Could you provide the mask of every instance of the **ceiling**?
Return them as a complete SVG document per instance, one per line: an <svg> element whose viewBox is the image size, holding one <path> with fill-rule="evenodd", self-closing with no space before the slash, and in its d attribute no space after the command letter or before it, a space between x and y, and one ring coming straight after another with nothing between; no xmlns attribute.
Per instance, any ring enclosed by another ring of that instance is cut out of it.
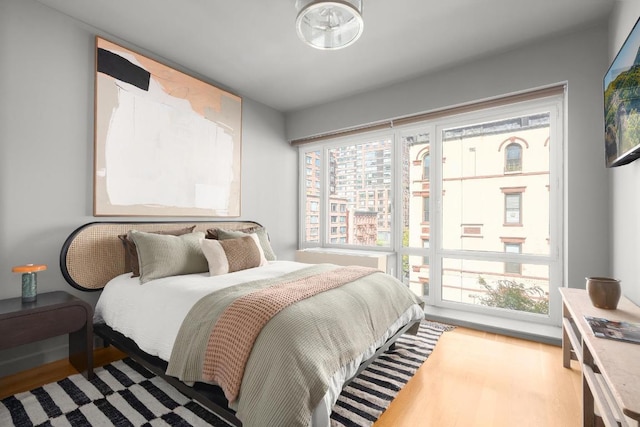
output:
<svg viewBox="0 0 640 427"><path fill-rule="evenodd" d="M213 81L230 91L286 113L381 87L463 63L477 57L513 49L532 41L572 31L606 18L614 4L613 0L363 0L364 34L354 45L338 51L321 51L307 46L297 38L294 24L297 13L294 0L39 0L37 1L98 29L102 36L124 41L128 47L151 53L158 60L166 59Z"/></svg>

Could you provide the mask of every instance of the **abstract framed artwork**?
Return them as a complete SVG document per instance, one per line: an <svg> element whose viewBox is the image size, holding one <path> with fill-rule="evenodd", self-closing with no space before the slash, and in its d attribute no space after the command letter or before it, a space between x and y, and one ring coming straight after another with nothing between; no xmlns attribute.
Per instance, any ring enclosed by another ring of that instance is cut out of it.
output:
<svg viewBox="0 0 640 427"><path fill-rule="evenodd" d="M94 216L189 216L240 217L241 165L241 127L242 99L237 96L100 37L96 37L94 187Z"/></svg>

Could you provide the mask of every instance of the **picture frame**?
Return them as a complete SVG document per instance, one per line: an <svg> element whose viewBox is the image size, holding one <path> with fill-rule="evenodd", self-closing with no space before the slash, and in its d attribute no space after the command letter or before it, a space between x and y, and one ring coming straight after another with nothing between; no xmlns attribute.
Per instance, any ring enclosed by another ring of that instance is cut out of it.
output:
<svg viewBox="0 0 640 427"><path fill-rule="evenodd" d="M620 49L603 78L605 162L607 167L615 167L627 164L640 158L640 134L637 129L640 118L640 19L638 19Z"/></svg>
<svg viewBox="0 0 640 427"><path fill-rule="evenodd" d="M94 170L94 216L181 216L240 217L241 188L242 98L161 63L146 56L97 36L96 43Z"/></svg>

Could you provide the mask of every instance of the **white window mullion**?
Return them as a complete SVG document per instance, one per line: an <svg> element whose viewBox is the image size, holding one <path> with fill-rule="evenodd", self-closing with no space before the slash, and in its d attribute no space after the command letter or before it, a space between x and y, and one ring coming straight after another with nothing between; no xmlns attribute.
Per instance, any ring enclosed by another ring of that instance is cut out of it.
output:
<svg viewBox="0 0 640 427"><path fill-rule="evenodd" d="M432 231L431 233L432 239L430 250L431 257L430 272L430 276L431 290L429 303L435 305L441 305L442 297L441 276L442 278L442 241L443 237L442 216L442 165L443 161L442 140L442 129L439 125L434 127L432 147L431 178L432 196L430 202L433 215L431 215Z"/></svg>
<svg viewBox="0 0 640 427"><path fill-rule="evenodd" d="M320 181L322 184L322 190L320 193L320 223L319 227L320 239L320 244L323 248L327 243L328 230L327 219L330 214L327 200L330 198L328 196L330 183L329 182L329 175L328 171L329 165L327 153L328 153L328 147L322 147L321 152L321 164Z"/></svg>

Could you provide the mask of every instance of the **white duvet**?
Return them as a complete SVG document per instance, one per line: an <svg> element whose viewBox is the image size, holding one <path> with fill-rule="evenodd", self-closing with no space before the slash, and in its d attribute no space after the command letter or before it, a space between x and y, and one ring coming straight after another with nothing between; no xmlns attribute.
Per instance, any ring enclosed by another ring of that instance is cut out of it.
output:
<svg viewBox="0 0 640 427"><path fill-rule="evenodd" d="M206 273L167 277L140 284L139 278L132 278L129 272L113 279L105 286L95 308L94 323L105 323L118 332L133 340L144 352L168 361L182 322L193 305L202 297L212 292L241 283L262 279L277 277L310 266L307 264L285 261L274 261L265 266L217 276L210 276ZM424 313L419 306L415 305L401 316L378 342L374 343L360 358L345 366L331 378L329 390L314 412L312 422L313 427L330 426L329 416L334 405L346 380L355 374L361 362L371 356L379 346L389 338L403 325L413 320L423 319Z"/></svg>

